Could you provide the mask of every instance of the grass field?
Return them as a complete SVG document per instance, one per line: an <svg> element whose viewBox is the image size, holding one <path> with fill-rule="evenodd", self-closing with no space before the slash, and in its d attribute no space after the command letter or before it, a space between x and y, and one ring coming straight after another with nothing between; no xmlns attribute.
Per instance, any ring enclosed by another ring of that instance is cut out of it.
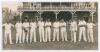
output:
<svg viewBox="0 0 100 52"><path fill-rule="evenodd" d="M76 42L76 43L70 42L70 32L68 31L68 39L69 41L66 42L63 42L61 41L61 37L59 42L55 41L55 42L46 42L46 43L45 42L39 42L39 38L37 34L37 39L38 39L38 42L32 42L32 43L23 43L23 44L12 44L12 45L8 44L7 45L3 45L3 48L4 50L98 50L98 26L94 27L94 43L88 43L88 42L84 42L83 40L81 42ZM12 29L13 31L12 31L13 33L12 33L13 41L15 43L15 30L14 29ZM77 40L78 40L78 34L77 34ZM78 32L77 32L78 33Z"/></svg>

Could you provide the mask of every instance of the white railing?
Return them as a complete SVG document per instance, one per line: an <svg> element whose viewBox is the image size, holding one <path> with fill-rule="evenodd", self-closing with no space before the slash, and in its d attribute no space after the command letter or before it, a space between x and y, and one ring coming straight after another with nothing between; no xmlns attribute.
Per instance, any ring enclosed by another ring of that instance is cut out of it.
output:
<svg viewBox="0 0 100 52"><path fill-rule="evenodd" d="M50 7L52 6L47 6L41 7L42 6L38 7L40 6L36 7L32 7L34 6L28 7L18 7L18 10L96 10L96 7L91 7L91 4L87 4L83 3L84 4L80 3L82 4L73 4L70 6L63 6L65 5L59 6L54 6Z"/></svg>

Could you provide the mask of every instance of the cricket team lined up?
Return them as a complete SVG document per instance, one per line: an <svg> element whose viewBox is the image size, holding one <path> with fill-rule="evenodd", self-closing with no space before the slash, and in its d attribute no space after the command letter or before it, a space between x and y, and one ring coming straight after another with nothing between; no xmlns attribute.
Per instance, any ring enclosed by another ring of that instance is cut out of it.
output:
<svg viewBox="0 0 100 52"><path fill-rule="evenodd" d="M11 28L14 27L16 30L16 43L23 43L28 42L26 43L39 42L44 42L57 41L55 40L60 41L60 36L63 42L64 41L70 41L76 43L74 42L81 41L81 37L83 37L83 40L88 42L92 42L92 43L94 42L93 33L93 27L96 26L95 24L90 21L86 22L84 19L80 20L77 22L77 21L73 19L69 24L70 24L70 28L69 28L71 33L70 36L71 36L70 39L72 40L68 40L67 35L68 34L67 29L67 25L65 21L63 19L60 21L51 22L49 19L45 22L42 20L38 21L38 22L31 20L30 24L27 20L26 18L25 22L22 23L20 20L14 25L9 22L3 24L4 28L5 26L4 39L4 44L7 44L7 37L9 37L9 40L10 44L13 44L12 37L12 32ZM36 37L37 35L36 31L38 31L39 37L39 41L38 42ZM79 35L77 38L76 35L79 34ZM79 27L79 33L77 32L78 30ZM53 32L50 30L53 29ZM78 38L78 40L75 39ZM87 29L87 33L86 31ZM52 35L52 39L51 37ZM37 29L38 27L38 30Z"/></svg>

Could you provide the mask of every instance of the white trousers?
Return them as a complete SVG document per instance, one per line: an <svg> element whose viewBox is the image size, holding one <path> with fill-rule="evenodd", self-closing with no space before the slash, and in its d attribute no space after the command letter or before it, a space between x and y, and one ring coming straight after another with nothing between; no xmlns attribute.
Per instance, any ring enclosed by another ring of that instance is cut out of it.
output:
<svg viewBox="0 0 100 52"><path fill-rule="evenodd" d="M9 37L9 41L11 45L12 43L12 39L11 34L11 30L5 30L4 41L5 46L7 43L7 37Z"/></svg>
<svg viewBox="0 0 100 52"><path fill-rule="evenodd" d="M54 28L53 36L53 40L54 42L57 36L57 41L59 41L59 28Z"/></svg>
<svg viewBox="0 0 100 52"><path fill-rule="evenodd" d="M88 41L86 39L86 32L85 27L79 27L79 32L80 30L79 35L79 40L77 41L81 41L81 38L83 34L84 41Z"/></svg>
<svg viewBox="0 0 100 52"><path fill-rule="evenodd" d="M93 33L93 29L87 29L88 39L88 41L93 43L94 42Z"/></svg>
<svg viewBox="0 0 100 52"><path fill-rule="evenodd" d="M30 44L33 40L33 38L35 43L36 41L36 30L35 29L31 29L30 34Z"/></svg>
<svg viewBox="0 0 100 52"><path fill-rule="evenodd" d="M17 29L16 38L16 42L17 44L19 39L19 43L22 43L22 39L21 41L22 37L22 29Z"/></svg>
<svg viewBox="0 0 100 52"><path fill-rule="evenodd" d="M25 42L25 38L27 43L28 43L29 31L28 29L26 33L24 29L23 31L23 44Z"/></svg>
<svg viewBox="0 0 100 52"><path fill-rule="evenodd" d="M75 30L71 30L71 41L77 42L76 41L76 31Z"/></svg>
<svg viewBox="0 0 100 52"><path fill-rule="evenodd" d="M62 41L65 41L63 40L68 41L67 39L67 35L66 28L62 27L61 29L61 33Z"/></svg>
<svg viewBox="0 0 100 52"><path fill-rule="evenodd" d="M44 28L43 27L39 27L39 30L40 42L44 41L42 42L46 42L45 39L44 32Z"/></svg>
<svg viewBox="0 0 100 52"><path fill-rule="evenodd" d="M47 27L45 31L45 37L47 39L45 39L47 43L47 40L51 41L51 31L50 27Z"/></svg>

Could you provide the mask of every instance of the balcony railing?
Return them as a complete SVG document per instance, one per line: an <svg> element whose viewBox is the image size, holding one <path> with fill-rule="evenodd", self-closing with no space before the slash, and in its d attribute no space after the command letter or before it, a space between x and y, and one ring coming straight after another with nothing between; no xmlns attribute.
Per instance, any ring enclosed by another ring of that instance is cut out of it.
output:
<svg viewBox="0 0 100 52"><path fill-rule="evenodd" d="M29 10L35 11L40 10L85 10L83 11L87 10L85 11L90 10L96 10L96 9L95 5L94 7L91 7L91 5L84 4L80 6L81 5L76 5L74 4L70 6L63 6L65 5L61 6L44 6L40 7L42 6L35 7L31 6L32 7L27 6L29 7L18 7L19 12L20 11Z"/></svg>

